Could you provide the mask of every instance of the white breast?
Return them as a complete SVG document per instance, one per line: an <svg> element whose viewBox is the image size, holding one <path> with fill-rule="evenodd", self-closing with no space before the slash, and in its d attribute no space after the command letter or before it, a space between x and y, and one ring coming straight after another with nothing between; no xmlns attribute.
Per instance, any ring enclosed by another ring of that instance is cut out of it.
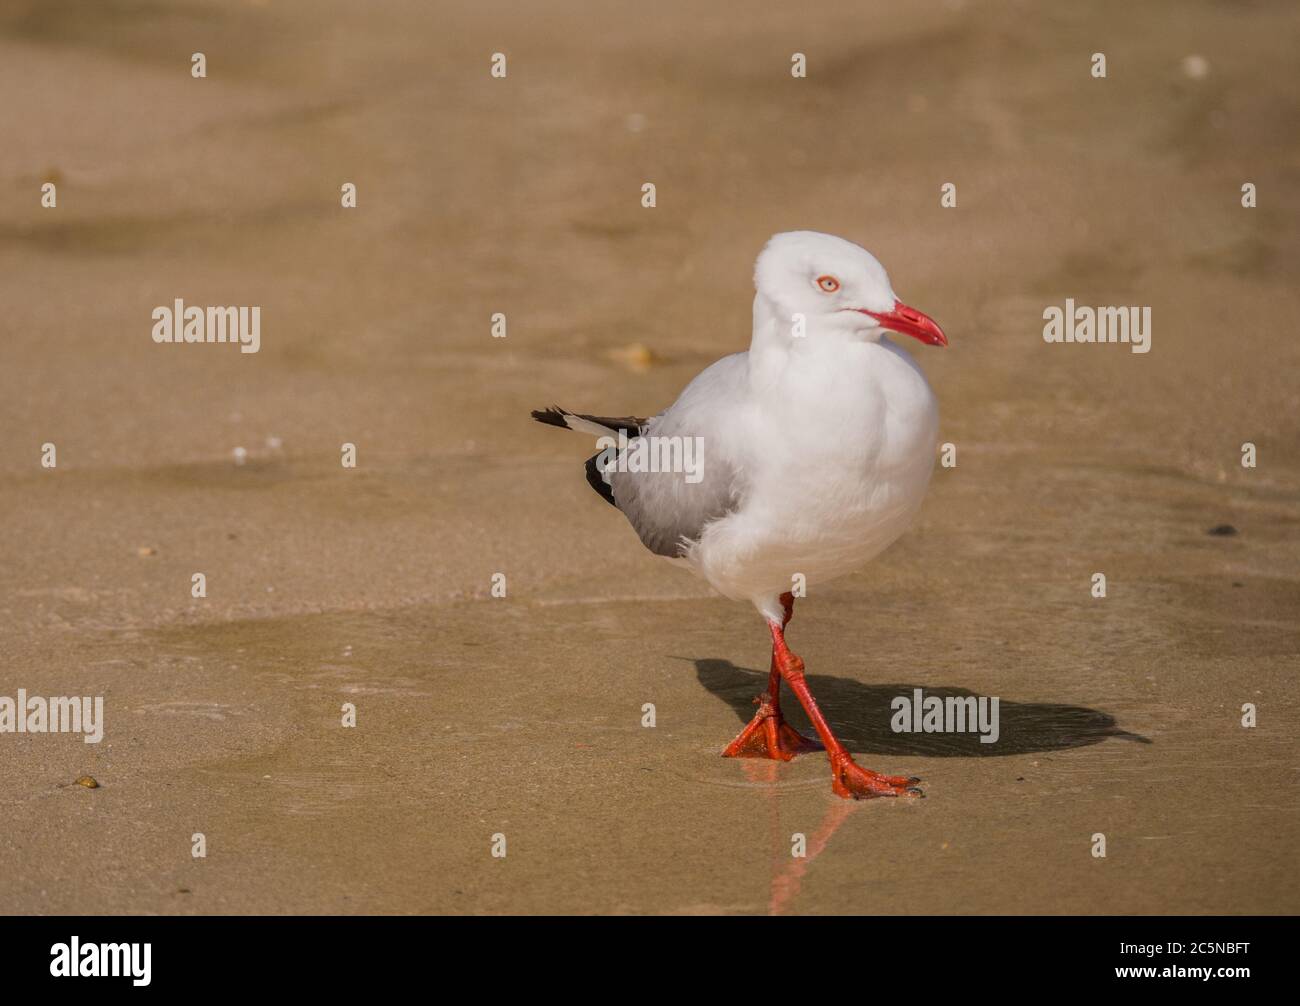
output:
<svg viewBox="0 0 1300 1006"><path fill-rule="evenodd" d="M796 573L804 577L809 589L861 567L905 532L919 508L932 471L938 427L937 402L923 375L906 352L884 340L839 347L830 362L813 353L790 361L778 382L758 393L744 422L752 426L745 498L737 512L710 525L689 557L694 570L727 597L757 601L790 590Z"/></svg>

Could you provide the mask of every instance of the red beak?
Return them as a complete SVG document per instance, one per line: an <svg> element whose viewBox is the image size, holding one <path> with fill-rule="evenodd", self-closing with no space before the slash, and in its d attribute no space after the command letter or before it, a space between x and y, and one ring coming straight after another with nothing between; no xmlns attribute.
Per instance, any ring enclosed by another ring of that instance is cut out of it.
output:
<svg viewBox="0 0 1300 1006"><path fill-rule="evenodd" d="M948 340L939 325L927 315L896 300L893 311L879 313L865 310L861 312L874 318L886 329L911 336L928 345L947 346Z"/></svg>

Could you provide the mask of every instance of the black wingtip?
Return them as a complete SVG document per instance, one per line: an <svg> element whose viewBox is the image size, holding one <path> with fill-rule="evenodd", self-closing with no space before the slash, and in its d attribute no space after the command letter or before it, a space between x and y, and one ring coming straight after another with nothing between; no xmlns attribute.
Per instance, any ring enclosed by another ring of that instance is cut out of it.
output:
<svg viewBox="0 0 1300 1006"><path fill-rule="evenodd" d="M566 413L557 406L552 406L544 410L533 410L531 414L532 418L541 423L565 429L569 428L565 418Z"/></svg>
<svg viewBox="0 0 1300 1006"><path fill-rule="evenodd" d="M611 505L618 509L617 502L613 494L611 487L604 479L598 464L605 452L601 452L588 459L585 464L586 475L589 485L603 498Z"/></svg>

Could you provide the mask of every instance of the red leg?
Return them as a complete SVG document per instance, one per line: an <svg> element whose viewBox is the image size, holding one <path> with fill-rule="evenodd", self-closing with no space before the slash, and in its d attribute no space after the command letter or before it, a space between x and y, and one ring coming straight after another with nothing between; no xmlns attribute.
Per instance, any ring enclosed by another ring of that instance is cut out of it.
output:
<svg viewBox="0 0 1300 1006"><path fill-rule="evenodd" d="M858 766L844 747L833 735L806 684L803 661L789 650L784 639L783 627L774 621L769 623L773 638L774 660L781 675L798 698L814 726L829 757L832 771L832 789L837 796L858 799L875 796L924 795L913 785L921 780L914 777L886 776Z"/></svg>
<svg viewBox="0 0 1300 1006"><path fill-rule="evenodd" d="M780 691L781 673L774 645L767 691L754 700L759 710L741 733L724 750L723 757L748 757L790 760L797 754L820 749L820 745L800 735L784 721L780 708ZM781 598L784 610L783 628L792 618L793 596L787 592Z"/></svg>

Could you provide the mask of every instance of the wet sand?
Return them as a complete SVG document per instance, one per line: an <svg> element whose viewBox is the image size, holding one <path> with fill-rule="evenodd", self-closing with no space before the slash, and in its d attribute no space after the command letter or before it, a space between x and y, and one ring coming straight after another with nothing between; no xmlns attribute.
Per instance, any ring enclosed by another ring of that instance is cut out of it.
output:
<svg viewBox="0 0 1300 1006"><path fill-rule="evenodd" d="M1300 909L1296 674L1300 667L1300 343L1295 340L1300 86L1293 67L1300 18L1284 4L1097 4L1084 11L989 3L761 5L421 3L61 3L11 3L0 16L0 269L7 279L0 395L0 695L104 695L105 737L0 734L0 911L10 913L443 912L702 913L1293 913ZM582 479L588 441L531 423L527 410L552 403L615 415L654 413L709 361L747 346L753 256L773 231L823 229L863 242L883 260L900 295L944 324L950 349L912 348L935 387L957 467L937 470L918 526L863 572L811 590L789 632L831 721L866 766L925 777L926 800L846 803L832 797L823 756L777 765L719 759L767 676L767 634L754 613L651 557ZM262 351L152 343L150 310L175 300L262 306ZM1153 350L1043 343L1042 311L1067 299L1152 306ZM1001 697L1001 741L890 732L890 699L913 690ZM39 207L41 181L58 181L58 209ZM1087 75L1095 50L1108 53L1108 79ZM189 77L191 52L207 53L208 79ZM508 54L508 78L488 76L491 52ZM338 206L342 182L358 184L357 209ZM808 79L788 75L794 51L808 54ZM942 183L957 184L958 208L939 208ZM1259 208L1240 207L1244 181L1258 185ZM508 337L490 338L492 313L508 314ZM658 207L640 207L642 182L657 183ZM341 703L357 704L357 728L339 726ZM342 443L357 444L358 468L340 467ZM44 442L57 444L58 468L39 467ZM208 597L189 597L193 572L206 573ZM808 858L790 857L793 833L808 836ZM1258 468L1240 466L1245 441L1258 445Z"/></svg>

